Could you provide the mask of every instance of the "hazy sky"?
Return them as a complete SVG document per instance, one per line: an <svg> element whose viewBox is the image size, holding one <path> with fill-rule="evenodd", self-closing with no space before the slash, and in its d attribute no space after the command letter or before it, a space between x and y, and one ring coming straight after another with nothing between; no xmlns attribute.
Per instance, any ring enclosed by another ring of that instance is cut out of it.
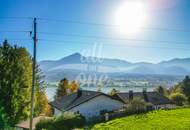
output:
<svg viewBox="0 0 190 130"><path fill-rule="evenodd" d="M140 62L144 61L151 62L157 62L174 58L179 58L190 57L190 30L190 10L190 0L143 0L146 6L148 17L148 22L145 27L153 29L149 30L144 29L134 36L120 35L115 27L111 26L104 26L106 25L114 25L114 15L117 9L125 0L29 0L0 0L0 38L1 43L5 37L12 43L17 43L28 48L31 52L32 48L32 40L23 40L26 39L32 39L28 33L2 32L1 31L27 31L32 30L32 19L5 19L1 17L32 17L45 18L37 21L38 23L38 38L43 40L38 40L38 51L37 56L38 60L51 59L58 59L76 52L87 53L94 52L95 45L101 50L95 50L95 55L99 56L99 51L103 54L100 55L103 57L124 59L133 62ZM54 34L49 35L40 33L41 32L51 33L70 34L68 35L62 35ZM82 24L80 23L89 23L106 24L104 25L96 25ZM121 40L124 39L135 39L141 41L133 41ZM166 43L160 42L154 42L157 41L175 41ZM59 21L59 19L65 20L68 22ZM165 31L159 29L164 27ZM18 39L16 40L10 40L12 39ZM53 41L46 41L51 40Z"/></svg>

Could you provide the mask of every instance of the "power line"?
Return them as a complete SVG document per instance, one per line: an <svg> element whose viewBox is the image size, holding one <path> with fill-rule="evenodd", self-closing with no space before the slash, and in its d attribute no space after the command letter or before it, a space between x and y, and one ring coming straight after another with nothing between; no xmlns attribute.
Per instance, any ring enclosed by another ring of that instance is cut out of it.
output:
<svg viewBox="0 0 190 130"><path fill-rule="evenodd" d="M101 26L113 27L117 27L117 25L105 24L100 23L86 22L71 20L58 19L44 18L38 18L39 20L44 21L49 21L60 22L67 23L80 24L88 25Z"/></svg>
<svg viewBox="0 0 190 130"><path fill-rule="evenodd" d="M15 20L20 19L25 19L32 20L34 18L30 17L0 17L0 19L9 19L7 20L12 19L17 19Z"/></svg>
<svg viewBox="0 0 190 130"><path fill-rule="evenodd" d="M30 33L32 31L21 31L9 30L0 30L0 33Z"/></svg>
<svg viewBox="0 0 190 130"><path fill-rule="evenodd" d="M27 39L19 38L2 38L0 39L1 41L6 39L6 40L10 41L8 40L13 40L17 41L21 40L19 41L31 41L31 39Z"/></svg>
<svg viewBox="0 0 190 130"><path fill-rule="evenodd" d="M186 48L172 48L164 47L154 46L150 46L136 45L123 44L119 44L125 47L129 47L142 48L149 48L158 49L173 50L179 50L190 51L190 49ZM89 44L93 44L89 42L76 41L62 40L64 41L57 40L39 39L39 41L50 42L54 42L51 44L65 45L63 46L67 45L62 43L76 43ZM118 46L118 44L104 43L103 44L109 45ZM69 45L71 44L66 44ZM45 45L44 43L43 45Z"/></svg>
<svg viewBox="0 0 190 130"><path fill-rule="evenodd" d="M101 23L89 22L83 21L71 20L61 19L45 18L39 18L41 17L37 18L42 21L48 21L48 22L50 21L59 22L73 24L80 24L84 25L97 26L105 27L118 28L119 26L120 25L106 24ZM143 27L140 29L149 30L163 31L174 32L182 32L189 33L190 31L190 30L183 29L179 28L166 28L150 27Z"/></svg>
<svg viewBox="0 0 190 130"><path fill-rule="evenodd" d="M114 28L118 28L119 26L120 25L108 24L101 23L91 22L82 21L74 20L59 19L49 18L44 18L38 17L37 19L41 21L45 21L48 22L46 21L51 22L49 21L58 22L64 23L75 24L87 25L94 26L107 27L111 28L109 27ZM181 32L190 33L190 30L187 30L179 28L167 28L151 27L142 27L141 29L148 31L151 30L156 31L160 31L175 32ZM14 19L12 20L17 19L15 20L20 19L26 19L31 20L34 18L32 17L0 17L0 19Z"/></svg>
<svg viewBox="0 0 190 130"><path fill-rule="evenodd" d="M37 19L41 21L46 21L51 22L49 21L58 22L64 23L75 24L88 25L93 26L108 27L115 28L119 27L119 25L109 24L100 23L92 22L85 21L71 20L62 19L46 18L38 17ZM180 28L167 28L151 27L143 27L140 29L147 30L163 31L172 32L182 32L189 33L190 31L190 30L188 30ZM31 20L34 18L32 17L0 17L0 19L26 19Z"/></svg>
<svg viewBox="0 0 190 130"><path fill-rule="evenodd" d="M53 35L57 35L66 36L73 37L88 38L102 39L111 40L115 40L124 41L128 41L143 42L150 42L165 43L169 43L184 44L190 44L190 41L179 41L181 42L177 41L173 41L161 40L154 40L138 39L122 38L118 38L106 37L102 36L86 35L74 34L58 33L41 32L39 32L40 34Z"/></svg>

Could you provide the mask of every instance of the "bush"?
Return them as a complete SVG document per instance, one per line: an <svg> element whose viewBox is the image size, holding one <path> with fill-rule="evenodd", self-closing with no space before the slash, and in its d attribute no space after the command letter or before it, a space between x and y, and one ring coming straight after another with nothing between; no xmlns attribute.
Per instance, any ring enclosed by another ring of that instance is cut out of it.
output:
<svg viewBox="0 0 190 130"><path fill-rule="evenodd" d="M70 130L76 128L80 128L84 126L85 124L85 118L79 114L69 113L65 113L60 116L56 117L53 119L49 119L41 120L36 126L36 130L40 130L44 129L49 130Z"/></svg>
<svg viewBox="0 0 190 130"><path fill-rule="evenodd" d="M36 124L36 130L42 130L42 129L45 129L45 130L53 130L53 127L52 127L53 126L53 119L44 119L39 122L38 124ZM51 127L52 127L52 128Z"/></svg>
<svg viewBox="0 0 190 130"><path fill-rule="evenodd" d="M176 103L176 105L181 106L185 105L187 102L187 98L184 94L178 93L172 93L170 96L170 98L172 101Z"/></svg>
<svg viewBox="0 0 190 130"><path fill-rule="evenodd" d="M147 106L149 106L149 104L148 104L143 100L139 98L135 98L130 102L129 103L129 104L126 110L127 113L130 114L141 113L146 111L147 110Z"/></svg>

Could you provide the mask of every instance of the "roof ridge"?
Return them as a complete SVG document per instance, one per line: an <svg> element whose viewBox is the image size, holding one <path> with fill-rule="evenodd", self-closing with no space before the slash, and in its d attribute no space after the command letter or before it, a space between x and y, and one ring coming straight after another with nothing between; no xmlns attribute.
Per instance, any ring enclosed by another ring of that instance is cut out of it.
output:
<svg viewBox="0 0 190 130"><path fill-rule="evenodd" d="M88 98L81 102L76 104L77 105L71 106L73 107L68 107L67 110L72 109L72 108L81 104L91 99L93 99L93 98L103 94L105 93L98 93L92 96L93 97ZM72 104L75 100L76 102L76 99L79 97L76 97L74 101L71 102L70 104ZM69 105L68 104L68 106L69 106Z"/></svg>

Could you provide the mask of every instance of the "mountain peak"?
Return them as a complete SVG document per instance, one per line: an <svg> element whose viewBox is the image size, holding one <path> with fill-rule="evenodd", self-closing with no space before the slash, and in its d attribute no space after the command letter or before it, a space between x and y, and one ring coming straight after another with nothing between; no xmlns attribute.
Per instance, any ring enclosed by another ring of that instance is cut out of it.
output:
<svg viewBox="0 0 190 130"><path fill-rule="evenodd" d="M81 57L81 54L77 52L75 53L74 53L66 57Z"/></svg>
<svg viewBox="0 0 190 130"><path fill-rule="evenodd" d="M83 56L79 53L78 52L74 53L63 58L60 60L70 59L74 59L72 58L76 59L80 59L81 56Z"/></svg>
<svg viewBox="0 0 190 130"><path fill-rule="evenodd" d="M61 60L58 61L61 63L80 63L81 61L80 60L82 55L80 53L76 52L77 53L74 53L61 59Z"/></svg>
<svg viewBox="0 0 190 130"><path fill-rule="evenodd" d="M78 52L74 53L71 55L76 55L80 56L82 55Z"/></svg>

